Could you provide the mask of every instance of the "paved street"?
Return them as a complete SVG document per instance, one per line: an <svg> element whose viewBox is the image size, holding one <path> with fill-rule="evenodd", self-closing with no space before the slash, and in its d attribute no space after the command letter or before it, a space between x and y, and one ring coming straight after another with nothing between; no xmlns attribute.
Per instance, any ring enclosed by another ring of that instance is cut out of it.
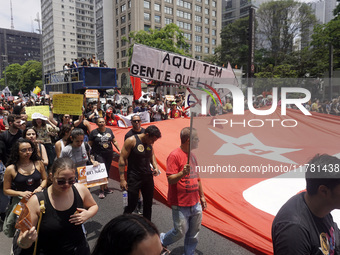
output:
<svg viewBox="0 0 340 255"><path fill-rule="evenodd" d="M111 179L109 181L109 187L114 188L114 193L109 195L104 199L98 199L98 187L91 188L91 192L99 206L99 210L96 216L90 220L85 225L86 229L88 232L88 240L91 248L94 246L101 230L106 223L114 217L122 213L123 209L122 193L119 186L119 182ZM196 251L199 255L203 254L210 255L224 254L233 255L249 255L253 253L227 239L204 227L203 226L200 235L200 240ZM156 224L160 232L167 232L172 226L171 209L157 200L154 200L152 221ZM10 254L11 243L12 239L7 238L1 231L0 233L0 255L6 255ZM173 252L170 254L179 255L183 254L183 240L181 240L176 243L168 247Z"/></svg>

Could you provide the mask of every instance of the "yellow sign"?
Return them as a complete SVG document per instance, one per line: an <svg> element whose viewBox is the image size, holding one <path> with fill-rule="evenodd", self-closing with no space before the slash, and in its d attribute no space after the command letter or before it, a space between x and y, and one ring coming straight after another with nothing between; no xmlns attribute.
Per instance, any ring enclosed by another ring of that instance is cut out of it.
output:
<svg viewBox="0 0 340 255"><path fill-rule="evenodd" d="M82 115L83 98L83 94L57 94L53 95L53 113L58 114L63 114L78 115L76 116Z"/></svg>
<svg viewBox="0 0 340 255"><path fill-rule="evenodd" d="M99 97L99 93L98 90L89 90L89 89L85 91L85 94L86 98L97 98Z"/></svg>
<svg viewBox="0 0 340 255"><path fill-rule="evenodd" d="M27 120L30 121L32 120L32 114L35 113L40 113L48 118L49 118L49 106L47 105L45 106L35 106L25 107L26 115L27 113L28 117Z"/></svg>

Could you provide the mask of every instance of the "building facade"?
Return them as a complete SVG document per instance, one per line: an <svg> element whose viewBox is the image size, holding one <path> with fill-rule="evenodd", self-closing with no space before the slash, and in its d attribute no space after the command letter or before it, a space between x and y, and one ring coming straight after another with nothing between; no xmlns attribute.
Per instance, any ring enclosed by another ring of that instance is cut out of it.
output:
<svg viewBox="0 0 340 255"><path fill-rule="evenodd" d="M114 14L113 1L101 0L96 0L95 4L96 12L96 51L97 59L104 60L109 67L114 67L115 63L114 62L114 32L113 34L114 28Z"/></svg>
<svg viewBox="0 0 340 255"><path fill-rule="evenodd" d="M40 34L20 31L8 29L0 28L0 78L2 78L3 72L8 65L16 63L23 65L26 61L31 60L41 61L40 46L41 36Z"/></svg>
<svg viewBox="0 0 340 255"><path fill-rule="evenodd" d="M78 61L82 58L91 58L96 53L95 48L95 15L94 0L41 0L42 22L43 37L42 38L43 60L43 67L44 73L52 72L62 70L65 63L72 63L73 60L78 59Z"/></svg>
<svg viewBox="0 0 340 255"><path fill-rule="evenodd" d="M188 43L190 44L191 54L193 58L199 59L203 59L205 55L213 54L216 46L220 44L221 20L221 15L222 1L214 0L141 0L137 1L127 0L114 0L114 26L115 50L114 54L118 77L118 87L124 87L129 83L128 64L128 54L129 42L125 41L124 37L128 38L128 34L132 31L155 29L159 29L171 23L175 24L183 31Z"/></svg>

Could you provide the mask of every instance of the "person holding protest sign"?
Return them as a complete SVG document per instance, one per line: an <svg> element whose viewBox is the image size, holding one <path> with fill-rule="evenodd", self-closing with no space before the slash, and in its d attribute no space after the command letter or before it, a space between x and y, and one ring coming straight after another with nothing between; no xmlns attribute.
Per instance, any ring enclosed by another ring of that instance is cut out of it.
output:
<svg viewBox="0 0 340 255"><path fill-rule="evenodd" d="M39 156L38 156L36 147L32 141L20 137L13 147L7 165L4 177L3 189L5 194L13 197L10 207L8 209L8 213L4 222L4 226L3 230L6 235L13 238L15 230L14 227L16 219L16 215L12 211L20 200L24 198L28 199L34 193L42 191L47 186L47 178L45 168Z"/></svg>
<svg viewBox="0 0 340 255"><path fill-rule="evenodd" d="M154 125L147 127L144 134L137 134L129 138L125 141L120 155L119 162L120 186L122 190L128 190L128 205L124 208L124 213L132 213L137 207L139 190L141 190L143 198L143 216L149 220L151 220L152 208L152 203L154 188L153 174L156 176L160 173L154 155L152 146L161 136L161 131ZM127 176L127 182L125 179L125 169L126 163L128 163ZM151 170L150 163L152 164L154 170Z"/></svg>
<svg viewBox="0 0 340 255"><path fill-rule="evenodd" d="M49 177L53 184L42 192L32 197L27 203L30 213L30 220L33 226L31 229L24 232L20 232L17 242L18 246L22 248L25 254L32 254L34 246L33 244L38 238L37 245L37 254L90 255L90 249L82 229L82 224L95 215L98 211L98 207L91 194L84 185L76 183L76 171L74 163L70 158L59 158L53 163ZM45 207L45 212L42 216L39 232L38 234L36 228L40 212L40 206L39 202L41 196L44 201Z"/></svg>
<svg viewBox="0 0 340 255"><path fill-rule="evenodd" d="M105 119L101 117L97 119L97 124L98 128L91 131L89 139L89 143L92 148L91 154L94 156L94 159L101 163L104 163L109 177L109 174L114 153L113 150L112 143L116 148L120 152L119 146L111 129L110 128L106 128L105 123ZM100 186L100 190L99 197L101 199L105 198L105 193L109 194L112 193L112 190L108 188L107 184L105 184Z"/></svg>
<svg viewBox="0 0 340 255"><path fill-rule="evenodd" d="M84 142L88 142L89 140L89 135L91 131L91 126L89 121L85 119L84 112L83 114L79 116L78 120L75 120L73 124L75 128L81 128L84 132Z"/></svg>
<svg viewBox="0 0 340 255"><path fill-rule="evenodd" d="M48 118L43 115L39 113L33 113L32 116L33 121L32 122L33 126L37 133L37 141L40 143L44 144L45 147L47 152L48 158L49 163L47 169L49 169L53 162L56 156L54 146L53 147L51 136L56 136L58 131L59 131L59 128L54 125Z"/></svg>

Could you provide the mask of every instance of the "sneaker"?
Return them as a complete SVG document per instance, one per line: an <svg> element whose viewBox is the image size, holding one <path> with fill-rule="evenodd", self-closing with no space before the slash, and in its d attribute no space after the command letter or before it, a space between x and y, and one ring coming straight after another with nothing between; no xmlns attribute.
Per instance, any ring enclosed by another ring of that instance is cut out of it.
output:
<svg viewBox="0 0 340 255"><path fill-rule="evenodd" d="M143 205L142 200L138 200L137 206L136 210L139 215L142 215L143 213Z"/></svg>
<svg viewBox="0 0 340 255"><path fill-rule="evenodd" d="M99 195L98 197L101 199L104 199L105 197L105 195L103 191L101 191L100 190Z"/></svg>
<svg viewBox="0 0 340 255"><path fill-rule="evenodd" d="M107 194L112 194L113 192L113 190L108 188L106 189L104 189L104 193Z"/></svg>

